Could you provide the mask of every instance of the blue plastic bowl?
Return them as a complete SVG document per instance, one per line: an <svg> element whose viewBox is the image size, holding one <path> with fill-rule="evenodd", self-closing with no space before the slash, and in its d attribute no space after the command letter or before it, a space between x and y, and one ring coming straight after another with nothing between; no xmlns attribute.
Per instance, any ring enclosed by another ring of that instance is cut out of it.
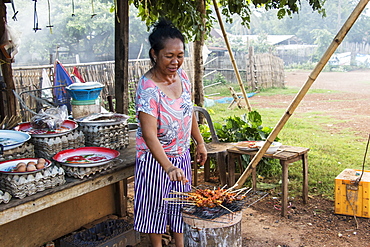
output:
<svg viewBox="0 0 370 247"><path fill-rule="evenodd" d="M101 90L102 92L103 87L98 87L100 88L86 89L70 89L66 88L67 91L73 99L79 101L91 100L95 100L99 97Z"/></svg>

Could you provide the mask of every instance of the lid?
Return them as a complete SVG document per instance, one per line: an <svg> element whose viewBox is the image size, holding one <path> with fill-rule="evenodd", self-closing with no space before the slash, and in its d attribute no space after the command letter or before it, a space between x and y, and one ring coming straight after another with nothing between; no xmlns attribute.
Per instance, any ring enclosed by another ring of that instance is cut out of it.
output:
<svg viewBox="0 0 370 247"><path fill-rule="evenodd" d="M104 85L98 82L87 82L83 83L74 83L65 88L71 90L85 89L89 89L100 88L104 87Z"/></svg>

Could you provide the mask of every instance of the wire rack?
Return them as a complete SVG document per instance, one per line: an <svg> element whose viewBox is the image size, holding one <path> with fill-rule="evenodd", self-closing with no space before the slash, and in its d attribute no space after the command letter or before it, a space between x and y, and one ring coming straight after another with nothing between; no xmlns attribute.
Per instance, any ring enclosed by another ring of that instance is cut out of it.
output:
<svg viewBox="0 0 370 247"><path fill-rule="evenodd" d="M220 217L224 215L236 212L249 207L256 203L263 198L269 194L266 192L254 191L250 191L243 200L237 201L232 202L234 203L223 203L222 206L217 206L213 208L203 207L198 207L194 205L183 205L182 212L186 214L188 218L189 217L194 217L207 220L212 220Z"/></svg>
<svg viewBox="0 0 370 247"><path fill-rule="evenodd" d="M254 191L251 189L247 189L245 195L244 199L240 200L236 200L231 203L224 203L220 206L217 206L212 208L208 207L199 207L193 204L190 204L179 196L179 200L173 201L172 205L164 203L160 209L155 211L155 213L160 214L171 214L172 216L188 218L198 220L208 220L214 222L222 223L226 223L230 221L235 216L237 212L249 207L261 200L269 194L266 192L258 191ZM202 185L194 189L203 189L205 188L212 189L208 186Z"/></svg>

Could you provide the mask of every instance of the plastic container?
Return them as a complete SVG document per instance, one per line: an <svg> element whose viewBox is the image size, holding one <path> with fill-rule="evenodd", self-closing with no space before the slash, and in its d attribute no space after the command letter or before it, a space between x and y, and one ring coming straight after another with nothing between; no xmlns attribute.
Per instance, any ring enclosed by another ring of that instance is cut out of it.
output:
<svg viewBox="0 0 370 247"><path fill-rule="evenodd" d="M339 214L348 215L360 217L370 218L370 171L365 171L360 181L356 185L356 180L360 178L362 170L350 169L346 169L336 177L335 182L335 214Z"/></svg>
<svg viewBox="0 0 370 247"><path fill-rule="evenodd" d="M95 100L81 100L83 101L73 100L71 101L72 113L73 118L76 119L88 116L89 115L96 113L100 113L101 111L100 101L99 98Z"/></svg>
<svg viewBox="0 0 370 247"><path fill-rule="evenodd" d="M72 89L66 88L67 91L73 99L73 100L78 101L84 101L95 100L99 97L101 90L102 92L103 87L99 87L101 88L83 89Z"/></svg>

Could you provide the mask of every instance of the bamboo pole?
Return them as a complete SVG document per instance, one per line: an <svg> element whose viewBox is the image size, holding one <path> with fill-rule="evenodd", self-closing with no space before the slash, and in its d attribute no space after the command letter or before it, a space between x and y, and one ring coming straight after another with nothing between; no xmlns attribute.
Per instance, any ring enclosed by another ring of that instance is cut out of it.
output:
<svg viewBox="0 0 370 247"><path fill-rule="evenodd" d="M222 21L221 17L217 4L217 0L213 0L214 7L217 15L218 19L223 35L225 41L230 57L233 67L237 77L238 82L247 106L249 112L253 111L252 110L251 106L248 100L247 95L244 88L240 74L232 51L230 47L225 29L223 25L223 21Z"/></svg>
<svg viewBox="0 0 370 247"><path fill-rule="evenodd" d="M282 117L268 137L264 145L259 150L253 158L245 170L236 183L236 187L240 189L253 170L250 168L255 168L271 144L275 139L280 131L298 106L300 102L303 98L332 55L343 40L346 35L357 19L366 6L369 0L360 0L360 1L351 14L338 33L335 37L323 56L309 76L306 82L302 87L291 103Z"/></svg>

